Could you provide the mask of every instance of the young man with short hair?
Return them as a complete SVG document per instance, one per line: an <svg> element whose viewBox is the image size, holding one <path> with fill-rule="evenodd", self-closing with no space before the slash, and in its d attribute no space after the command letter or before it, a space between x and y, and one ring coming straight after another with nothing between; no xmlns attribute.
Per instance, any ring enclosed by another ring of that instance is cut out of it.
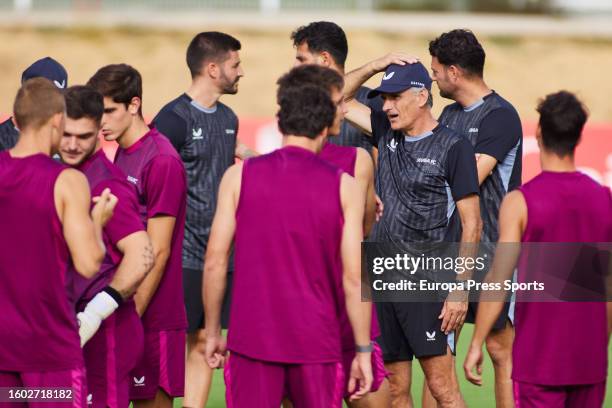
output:
<svg viewBox="0 0 612 408"><path fill-rule="evenodd" d="M522 163L522 130L520 118L512 105L493 90L488 87L483 78L485 51L473 33L468 30L457 29L444 33L430 42L429 51L432 57L432 77L437 83L441 96L456 101L444 108L439 121L468 138L475 149L480 187L480 206L483 225L482 242L497 242L499 208L505 195L520 186ZM498 318L494 330L490 332L486 342L488 352L493 363L495 379L496 405L501 408L513 407L512 385L510 376L512 369L511 351L513 335L511 306L509 302ZM478 302L470 302L466 322L474 323Z"/></svg>
<svg viewBox="0 0 612 408"><path fill-rule="evenodd" d="M341 130L346 109L342 92L343 84L342 76L334 69L321 70L316 66L311 64L294 73L293 81L318 85L327 90L337 108L334 124L328 129L328 139L319 153L319 157L341 169L355 179L360 188L366 204L364 219L364 235L369 234L374 220L374 211L373 166L371 157L363 148L330 144L328 140L337 137ZM345 391L345 402L352 407L374 407L389 406L390 398L382 354L378 341L381 334L374 306L371 321L371 340L373 347L372 357L373 383L371 392L362 399L355 401L351 401L349 392ZM346 311L343 310L341 317L342 329L343 363L346 381L348 382L351 363L355 355L354 339Z"/></svg>
<svg viewBox="0 0 612 408"><path fill-rule="evenodd" d="M495 271L499 280L511 279L514 269L518 265L517 282L525 282L533 273L533 260L528 263L517 246L523 242L525 252L529 252L529 243L589 243L612 242L612 198L609 188L602 186L586 175L576 170L574 154L587 118L587 110L575 96L565 90L549 95L540 102L537 109L540 115L536 136L540 150L542 173L505 197L500 209L498 253L502 253L507 261ZM515 333L512 354L512 374L514 397L517 407L546 407L561 406L571 408L603 406L606 387L609 328L605 302L549 301L540 303L531 299L523 302L517 301L515 312ZM480 303L473 336L464 365L466 379L477 385L482 385L482 347L505 303L496 299ZM588 281L602 280L601 271L581 263L580 276ZM560 271L551 271L553 280L564 274ZM494 261L494 268L500 264Z"/></svg>
<svg viewBox="0 0 612 408"><path fill-rule="evenodd" d="M163 107L153 121L153 126L168 138L185 164L188 188L185 233L183 244L183 268L184 296L188 322L186 367L184 407L200 407L206 405L212 378L212 371L198 350L205 345L204 316L202 293L203 259L216 206L219 186L223 174L234 162L236 157L243 159L257 154L237 140L239 121L233 110L219 100L224 95L237 94L239 81L244 74L239 55L241 44L236 38L224 33L212 31L198 33L188 45L186 59L193 82L187 91ZM227 316L231 291L228 291L224 304L223 326L227 327ZM231 270L228 280L231 288Z"/></svg>
<svg viewBox="0 0 612 408"><path fill-rule="evenodd" d="M87 373L88 389L91 398L88 402L95 408L100 407L122 408L129 405L130 371L136 366L143 349L143 329L132 296L153 265L153 253L151 244L138 212L138 203L135 189L126 179L126 175L106 158L98 137L104 109L103 96L90 86L72 86L64 92L67 114L65 128L59 150L62 162L81 171L87 177L93 196L108 188L119 198L113 216L104 229L104 240L107 251L100 270L93 279L84 279L74 273L69 274L67 286L76 307Z"/></svg>
<svg viewBox="0 0 612 408"><path fill-rule="evenodd" d="M374 189L374 179L372 169L372 142L370 137L347 121L341 120L338 130L330 134L321 153L325 157L333 158L346 152L355 152L354 165L350 165L350 172L366 192L366 208L364 222L364 232L367 237L375 221L376 199ZM348 47L346 36L342 28L333 22L319 21L300 27L290 35L296 49L295 66L314 64L330 68L343 76ZM373 110L382 111L382 101L378 98L367 99L367 94L371 89L361 85L358 90L355 98L368 106ZM354 149L343 149L348 146Z"/></svg>
<svg viewBox="0 0 612 408"><path fill-rule="evenodd" d="M277 97L279 127L284 136L284 147L266 155L250 159L228 169L221 183L218 205L207 250L204 282L207 340L205 354L211 367L218 367L226 361L226 342L221 338L220 311L225 286L229 252L233 241L235 246L234 301L231 308L227 347L232 353L225 368L227 404L236 407L278 407L285 396L299 407L341 407L345 384L342 366L341 324L338 319L341 307L347 311L355 341L356 355L351 364L348 393L360 387L351 399L359 399L369 391L372 382L370 330L371 303L361 302L360 255L364 202L358 186L351 177L318 156L330 128L334 126L337 108L329 95L329 90L296 79L305 67L297 67L280 79Z"/></svg>
<svg viewBox="0 0 612 408"><path fill-rule="evenodd" d="M126 64L104 66L87 83L104 96L104 114L102 118L102 134L107 141L117 141L119 147L114 162L127 176L127 181L136 186L140 215L153 246L154 266L137 290L134 298L137 311L142 318L145 340L143 357L131 374L132 380L130 396L136 408L153 404L159 407L171 407L173 398L182 396L184 385L184 353L186 321L184 305L181 301L183 292L181 257L185 217L186 183L185 171L179 156L168 140L155 129L147 126L142 115L142 80L138 71Z"/></svg>
<svg viewBox="0 0 612 408"><path fill-rule="evenodd" d="M0 236L0 309L0 387L63 388L70 405L86 406L86 385L85 370L75 313L66 293L65 283L68 267L72 263L77 272L87 278L93 277L99 270L105 251L101 230L111 217L117 198L106 188L99 197L94 197L95 204L90 211L91 199L86 177L76 170L70 169L49 157L57 152L64 131L65 105L63 94L48 79L36 78L25 82L17 93L13 109L15 120L21 131L16 146L0 153L0 222L2 229Z"/></svg>

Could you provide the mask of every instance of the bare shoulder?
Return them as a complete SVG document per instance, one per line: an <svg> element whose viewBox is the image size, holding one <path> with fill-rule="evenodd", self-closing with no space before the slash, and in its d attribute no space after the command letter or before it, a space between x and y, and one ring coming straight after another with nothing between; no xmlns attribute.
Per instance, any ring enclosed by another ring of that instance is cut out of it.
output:
<svg viewBox="0 0 612 408"><path fill-rule="evenodd" d="M357 147L356 157L355 172L357 174L363 173L367 174L372 172L373 167L373 163L372 158L370 154L365 148Z"/></svg>
<svg viewBox="0 0 612 408"><path fill-rule="evenodd" d="M56 192L66 193L70 193L84 190L89 192L89 187L87 179L85 175L81 172L75 169L67 168L61 172L57 179L55 186Z"/></svg>
<svg viewBox="0 0 612 408"><path fill-rule="evenodd" d="M503 200L501 206L501 211L505 210L506 211L520 212L525 211L526 214L527 207L526 202L524 196L520 190L513 190L506 195Z"/></svg>

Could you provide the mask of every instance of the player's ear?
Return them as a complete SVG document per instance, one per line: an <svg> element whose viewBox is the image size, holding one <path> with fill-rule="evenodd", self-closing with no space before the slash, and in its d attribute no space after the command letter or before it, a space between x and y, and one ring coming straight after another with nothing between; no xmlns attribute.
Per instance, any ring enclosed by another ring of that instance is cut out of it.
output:
<svg viewBox="0 0 612 408"><path fill-rule="evenodd" d="M542 140L541 127L538 123L535 133L535 137L538 145L538 147L541 151L542 147Z"/></svg>
<svg viewBox="0 0 612 408"><path fill-rule="evenodd" d="M321 65L329 68L333 63L333 60L330 54L326 51L321 51L323 52L319 53L317 58L319 61L319 65Z"/></svg>
<svg viewBox="0 0 612 408"><path fill-rule="evenodd" d="M205 70L210 77L216 80L219 76L220 67L215 63L214 62L210 62L205 66Z"/></svg>
<svg viewBox="0 0 612 408"><path fill-rule="evenodd" d="M420 109L421 108L427 105L428 99L428 91L424 88L422 88L419 92L418 96L419 100L418 102L419 104Z"/></svg>
<svg viewBox="0 0 612 408"><path fill-rule="evenodd" d="M56 129L63 135L64 126L65 114L64 112L54 114L50 119L49 122L54 129Z"/></svg>
<svg viewBox="0 0 612 408"><path fill-rule="evenodd" d="M133 115L137 115L140 111L141 105L142 103L140 98L138 97L133 97L130 102L130 103L127 108L128 108L129 113Z"/></svg>
<svg viewBox="0 0 612 408"><path fill-rule="evenodd" d="M459 77L461 72L459 67L458 67L455 65L449 65L447 69L448 77L454 82L456 82Z"/></svg>

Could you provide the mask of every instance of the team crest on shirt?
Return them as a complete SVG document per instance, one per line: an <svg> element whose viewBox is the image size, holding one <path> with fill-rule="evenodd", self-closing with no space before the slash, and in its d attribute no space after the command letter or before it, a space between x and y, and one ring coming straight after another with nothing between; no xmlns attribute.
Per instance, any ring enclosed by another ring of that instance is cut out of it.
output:
<svg viewBox="0 0 612 408"><path fill-rule="evenodd" d="M395 152L397 148L398 143L397 140L393 139L387 144L387 147L393 152Z"/></svg>
<svg viewBox="0 0 612 408"><path fill-rule="evenodd" d="M138 181L138 179L132 176L127 175L129 176L127 176L127 181L135 185L137 185Z"/></svg>
<svg viewBox="0 0 612 408"><path fill-rule="evenodd" d="M135 377L133 377L134 385L136 387L141 387L145 386L145 376L143 376L139 378Z"/></svg>
<svg viewBox="0 0 612 408"><path fill-rule="evenodd" d="M192 129L192 132L193 140L199 140L203 139L202 128L198 128L196 131L196 129Z"/></svg>

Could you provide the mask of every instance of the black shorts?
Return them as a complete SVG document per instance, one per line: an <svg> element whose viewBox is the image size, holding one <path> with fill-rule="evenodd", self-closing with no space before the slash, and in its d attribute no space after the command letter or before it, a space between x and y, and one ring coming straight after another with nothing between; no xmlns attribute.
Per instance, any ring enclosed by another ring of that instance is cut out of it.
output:
<svg viewBox="0 0 612 408"><path fill-rule="evenodd" d="M500 330L505 328L507 320L513 324L513 313L510 313L510 302L506 302L502 311L496 320L492 329L493 330ZM465 322L468 323L474 324L476 320L476 316L478 307L478 302L469 302L468 309Z"/></svg>
<svg viewBox="0 0 612 408"><path fill-rule="evenodd" d="M192 333L196 332L200 329L204 328L204 310L202 290L203 278L203 268L199 270L184 268L183 274L184 299L188 323L187 333ZM228 271L228 278L226 292L223 303L221 315L221 323L223 328L227 328L229 320L229 310L231 299L231 293L233 277L233 271Z"/></svg>
<svg viewBox="0 0 612 408"><path fill-rule="evenodd" d="M384 362L410 361L414 358L445 355L449 346L454 355L455 351L455 332L446 335L441 330L442 319L438 318L443 306L443 302L430 303L406 302L382 302L376 304L380 328L382 333L380 345L383 351Z"/></svg>

